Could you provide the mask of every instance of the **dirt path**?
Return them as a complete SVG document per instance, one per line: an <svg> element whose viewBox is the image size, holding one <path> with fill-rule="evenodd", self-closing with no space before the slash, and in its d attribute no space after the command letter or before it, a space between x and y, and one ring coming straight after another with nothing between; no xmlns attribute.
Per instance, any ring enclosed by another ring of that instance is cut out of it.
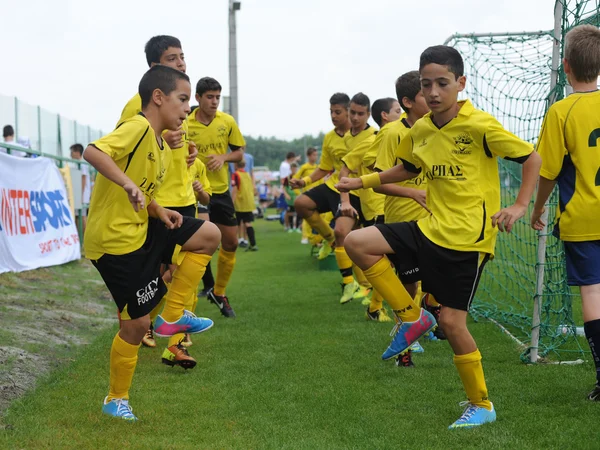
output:
<svg viewBox="0 0 600 450"><path fill-rule="evenodd" d="M100 277L89 261L82 260L64 265L15 274L11 273L0 274L0 428L3 414L10 402L34 386L37 378L46 374L53 368L68 360L74 347L90 343L99 330L115 323L116 317L114 304Z"/></svg>

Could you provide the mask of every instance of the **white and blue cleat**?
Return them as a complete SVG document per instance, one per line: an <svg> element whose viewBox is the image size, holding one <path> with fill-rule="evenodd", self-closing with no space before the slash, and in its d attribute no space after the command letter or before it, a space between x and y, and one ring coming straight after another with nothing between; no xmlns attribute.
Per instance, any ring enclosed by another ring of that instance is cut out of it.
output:
<svg viewBox="0 0 600 450"><path fill-rule="evenodd" d="M496 412L492 403L492 410L488 410L485 408L477 406L468 402L461 402L461 406L467 405L463 413L459 419L449 426L449 429L468 428L472 428L496 421Z"/></svg>

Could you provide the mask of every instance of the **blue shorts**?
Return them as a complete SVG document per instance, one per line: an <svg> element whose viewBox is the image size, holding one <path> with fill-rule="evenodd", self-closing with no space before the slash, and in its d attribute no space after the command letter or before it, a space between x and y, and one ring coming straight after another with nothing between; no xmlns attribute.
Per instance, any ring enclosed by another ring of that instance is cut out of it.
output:
<svg viewBox="0 0 600 450"><path fill-rule="evenodd" d="M573 286L585 286L589 285L600 284L600 241L595 241L573 242L564 242L565 253L566 257L567 284Z"/></svg>

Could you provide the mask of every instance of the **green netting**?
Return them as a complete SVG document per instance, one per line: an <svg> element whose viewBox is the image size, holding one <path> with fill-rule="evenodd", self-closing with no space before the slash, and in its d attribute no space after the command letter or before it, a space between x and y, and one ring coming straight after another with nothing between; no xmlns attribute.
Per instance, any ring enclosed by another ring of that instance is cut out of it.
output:
<svg viewBox="0 0 600 450"><path fill-rule="evenodd" d="M556 191L549 201L549 223L545 255L543 291L537 292L537 275L543 259L538 258L538 234L529 227L527 217L517 224L510 235L500 234L496 247L496 257L486 268L472 310L473 317L493 320L524 344L522 359L527 362L531 344L533 310L536 293L540 296L541 313L539 329L540 337L538 348L539 356L562 360L574 359L584 354L584 341L577 334L577 325L582 323L578 293L567 286L563 248L561 242L551 235L557 202ZM477 107L494 115L506 128L529 142L535 143L547 108L551 102L565 97L566 81L563 71L559 68L555 87L551 89L552 54L554 43L553 30L527 33L497 33L486 35L455 35L446 42L457 48L464 57L467 82L465 94ZM565 33L572 27L581 23L592 23L598 26L599 0L589 1L563 1L558 6L563 8L561 32L557 37L562 45ZM502 205L514 204L520 184L521 166L508 161L499 161ZM552 24L552 11L548 11L549 29Z"/></svg>

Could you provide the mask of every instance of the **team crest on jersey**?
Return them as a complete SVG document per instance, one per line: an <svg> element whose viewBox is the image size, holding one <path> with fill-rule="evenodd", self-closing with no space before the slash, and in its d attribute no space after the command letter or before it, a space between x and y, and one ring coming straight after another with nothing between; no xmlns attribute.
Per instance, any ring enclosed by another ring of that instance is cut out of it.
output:
<svg viewBox="0 0 600 450"><path fill-rule="evenodd" d="M227 129L225 125L220 125L217 130L219 138L220 137L225 136L227 131Z"/></svg>
<svg viewBox="0 0 600 450"><path fill-rule="evenodd" d="M456 149L452 149L452 153L462 155L466 155L471 154L471 150L469 148L473 141L471 136L468 132L464 132L454 137L454 141L456 145Z"/></svg>
<svg viewBox="0 0 600 450"><path fill-rule="evenodd" d="M423 147L427 145L427 140L424 138L420 144L418 146L419 148Z"/></svg>
<svg viewBox="0 0 600 450"><path fill-rule="evenodd" d="M156 161L154 157L154 153L152 151L148 153L147 157L149 161L156 162Z"/></svg>

